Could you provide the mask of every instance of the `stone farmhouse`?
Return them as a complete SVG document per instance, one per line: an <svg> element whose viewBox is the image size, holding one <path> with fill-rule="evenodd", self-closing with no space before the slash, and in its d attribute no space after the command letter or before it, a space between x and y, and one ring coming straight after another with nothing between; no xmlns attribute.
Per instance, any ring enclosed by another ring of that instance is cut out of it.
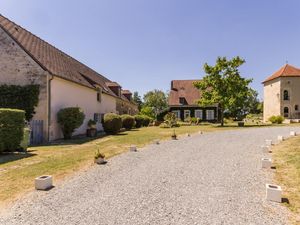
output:
<svg viewBox="0 0 300 225"><path fill-rule="evenodd" d="M171 80L171 89L168 102L169 106L169 110L174 113L180 120L184 120L190 117L198 118L202 121L215 122L220 121L220 116L219 111L218 104L206 107L201 107L197 104L197 100L199 100L201 96L200 91L195 87L193 83L200 80Z"/></svg>
<svg viewBox="0 0 300 225"><path fill-rule="evenodd" d="M64 137L63 136L56 117L59 110L66 107L71 107L78 106L85 112L85 120L82 126L75 131L74 135L82 134L86 132L87 124L88 120L93 119L97 121L97 127L100 131L102 127L101 121L104 114L111 112L122 114L136 114L138 111L137 105L131 99L132 93L127 90L122 90L121 86L116 82L112 81L43 40L6 18L0 14L0 85L21 85L36 84L40 86L39 102L33 120L38 120L43 121L42 133L44 141L50 141Z"/></svg>
<svg viewBox="0 0 300 225"><path fill-rule="evenodd" d="M289 120L300 119L300 108L299 110L300 102L300 69L290 65L286 64L277 71L263 82L264 88L264 113L263 118L266 123L271 116L276 115L274 116L280 115L284 117Z"/></svg>

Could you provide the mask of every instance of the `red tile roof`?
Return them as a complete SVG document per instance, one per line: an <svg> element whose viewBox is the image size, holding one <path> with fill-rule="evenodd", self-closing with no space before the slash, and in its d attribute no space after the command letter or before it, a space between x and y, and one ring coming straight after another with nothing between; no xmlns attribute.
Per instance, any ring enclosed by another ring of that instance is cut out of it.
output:
<svg viewBox="0 0 300 225"><path fill-rule="evenodd" d="M122 90L122 94L133 94L128 90Z"/></svg>
<svg viewBox="0 0 300 225"><path fill-rule="evenodd" d="M172 81L171 82L171 90L169 96L169 106L181 105L179 101L179 98L182 97L187 101L188 105L197 105L196 101L201 98L200 92L193 84L194 82L201 81L199 80L174 80Z"/></svg>
<svg viewBox="0 0 300 225"><path fill-rule="evenodd" d="M108 87L106 84L106 82L110 83L111 81L97 72L56 48L50 44L23 28L6 18L0 14L0 27L29 55L45 70L49 72L53 75L76 83L83 85L90 88L94 88L94 84L97 84L101 86L105 92L111 95L116 96Z"/></svg>
<svg viewBox="0 0 300 225"><path fill-rule="evenodd" d="M272 75L269 77L264 81L262 82L264 83L268 81L270 81L279 77L300 77L300 69L295 67L288 64L286 64L277 71Z"/></svg>

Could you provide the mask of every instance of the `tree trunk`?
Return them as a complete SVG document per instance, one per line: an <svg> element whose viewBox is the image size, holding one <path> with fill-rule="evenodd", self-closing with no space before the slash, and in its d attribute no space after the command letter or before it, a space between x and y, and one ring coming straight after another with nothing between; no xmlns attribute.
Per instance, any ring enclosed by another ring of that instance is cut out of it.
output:
<svg viewBox="0 0 300 225"><path fill-rule="evenodd" d="M221 119L220 117L221 121L221 125L223 128L224 124L224 112L222 108L220 108L220 115Z"/></svg>

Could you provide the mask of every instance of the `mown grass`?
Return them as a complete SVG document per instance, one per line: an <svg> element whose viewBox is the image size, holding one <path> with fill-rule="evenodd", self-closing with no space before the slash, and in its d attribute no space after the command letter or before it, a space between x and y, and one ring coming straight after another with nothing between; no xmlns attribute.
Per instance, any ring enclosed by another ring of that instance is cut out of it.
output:
<svg viewBox="0 0 300 225"><path fill-rule="evenodd" d="M284 204L292 211L292 216L291 221L296 224L300 224L300 136L291 138L281 143L273 148L273 156L274 164L276 167L275 179L277 183L281 185L283 189L283 197L287 198L289 202Z"/></svg>
<svg viewBox="0 0 300 225"><path fill-rule="evenodd" d="M34 178L40 175L49 174L53 176L55 184L67 175L72 175L76 171L82 170L93 165L93 160L96 149L99 147L100 152L105 154L107 158L128 151L129 146L133 144L141 147L151 142L156 139L170 139L174 129L165 129L157 127L150 127L131 130L117 135L100 137L95 139L87 138L74 139L69 141L59 141L49 145L29 148L28 154L10 154L0 156L0 204L10 202L30 190L33 190ZM183 126L175 129L177 135L189 133L194 133L201 130L207 132L234 129L238 128L236 124L229 124L223 127L217 125ZM257 126L253 125L248 125L250 127ZM242 128L246 130L247 126Z"/></svg>

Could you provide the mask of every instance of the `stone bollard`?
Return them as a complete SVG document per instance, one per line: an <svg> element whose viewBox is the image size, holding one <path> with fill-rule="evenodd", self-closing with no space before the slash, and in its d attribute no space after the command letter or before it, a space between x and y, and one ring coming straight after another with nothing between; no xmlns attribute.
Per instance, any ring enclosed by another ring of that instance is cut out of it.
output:
<svg viewBox="0 0 300 225"><path fill-rule="evenodd" d="M279 135L277 139L279 140L277 141L284 141L284 137L280 135Z"/></svg>
<svg viewBox="0 0 300 225"><path fill-rule="evenodd" d="M296 132L295 131L291 131L290 134L290 136L296 136Z"/></svg>
<svg viewBox="0 0 300 225"><path fill-rule="evenodd" d="M131 145L130 147L130 151L135 152L137 152L137 147L135 145Z"/></svg>
<svg viewBox="0 0 300 225"><path fill-rule="evenodd" d="M272 141L273 140L267 140L265 141L267 146L271 146L273 144Z"/></svg>
<svg viewBox="0 0 300 225"><path fill-rule="evenodd" d="M267 200L276 202L281 203L282 201L282 190L280 186L272 184L266 184L266 198Z"/></svg>
<svg viewBox="0 0 300 225"><path fill-rule="evenodd" d="M262 163L262 168L270 169L272 164L272 160L269 158L263 158L261 159Z"/></svg>
<svg viewBox="0 0 300 225"><path fill-rule="evenodd" d="M261 146L263 153L270 153L271 151L270 146Z"/></svg>
<svg viewBox="0 0 300 225"><path fill-rule="evenodd" d="M46 175L45 175L35 178L35 189L38 190L46 190L51 188L52 186L53 188L52 180L52 176Z"/></svg>

